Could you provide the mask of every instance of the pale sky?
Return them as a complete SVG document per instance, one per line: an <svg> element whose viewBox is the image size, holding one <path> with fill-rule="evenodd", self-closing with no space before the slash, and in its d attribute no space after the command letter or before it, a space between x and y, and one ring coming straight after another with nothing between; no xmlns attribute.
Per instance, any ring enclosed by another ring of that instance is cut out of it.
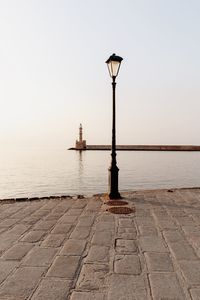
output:
<svg viewBox="0 0 200 300"><path fill-rule="evenodd" d="M83 124L84 136L89 144L106 144L111 143L112 95L111 82L105 62L113 52L124 58L117 81L116 99L117 103L117 144L200 144L200 0L195 0L83 0L0 0L0 147L72 147L78 135L79 122Z"/></svg>

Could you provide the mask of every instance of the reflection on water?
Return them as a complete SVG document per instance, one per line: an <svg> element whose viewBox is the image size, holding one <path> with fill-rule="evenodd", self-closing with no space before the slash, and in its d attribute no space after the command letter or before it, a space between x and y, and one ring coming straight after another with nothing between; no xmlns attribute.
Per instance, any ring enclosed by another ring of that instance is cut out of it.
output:
<svg viewBox="0 0 200 300"><path fill-rule="evenodd" d="M81 187L83 184L84 168L83 155L83 151L79 150L78 152L77 150L78 162L78 175L77 173L78 177L78 189L80 193L81 191Z"/></svg>
<svg viewBox="0 0 200 300"><path fill-rule="evenodd" d="M9 149L9 151L0 151L0 198L18 197L27 196L39 196L77 194L90 194L106 192L108 188L108 170L111 160L109 151L70 151L63 149L49 150L40 150L20 149L20 151ZM158 152L136 151L126 152L118 151L117 158L119 170L119 187L120 191L140 189L200 186L200 152Z"/></svg>

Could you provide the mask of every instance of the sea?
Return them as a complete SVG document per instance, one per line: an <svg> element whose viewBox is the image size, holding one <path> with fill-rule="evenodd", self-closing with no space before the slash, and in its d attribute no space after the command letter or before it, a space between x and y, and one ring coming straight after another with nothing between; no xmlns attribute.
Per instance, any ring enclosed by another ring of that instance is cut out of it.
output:
<svg viewBox="0 0 200 300"><path fill-rule="evenodd" d="M108 192L108 171L111 161L110 151L71 151L63 148L55 149L24 149L0 149L0 199L27 197L38 197L68 195L90 195ZM200 187L200 152L174 152L166 151L162 152L156 151L117 151L117 164L119 168L119 192L145 189L172 188L189 187Z"/></svg>

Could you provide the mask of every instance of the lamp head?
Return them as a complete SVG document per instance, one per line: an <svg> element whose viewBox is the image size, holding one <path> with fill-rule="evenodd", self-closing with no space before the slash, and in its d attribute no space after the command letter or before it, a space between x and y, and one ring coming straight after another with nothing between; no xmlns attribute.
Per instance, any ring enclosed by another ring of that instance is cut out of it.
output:
<svg viewBox="0 0 200 300"><path fill-rule="evenodd" d="M109 73L112 78L116 78L119 72L120 67L121 63L121 62L123 59L123 58L114 54L112 54L108 59L106 62L108 67Z"/></svg>

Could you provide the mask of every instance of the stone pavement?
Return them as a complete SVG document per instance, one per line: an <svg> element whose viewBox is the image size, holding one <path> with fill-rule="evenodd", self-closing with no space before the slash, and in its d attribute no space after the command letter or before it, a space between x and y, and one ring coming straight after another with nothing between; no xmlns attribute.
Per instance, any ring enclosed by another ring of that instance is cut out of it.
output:
<svg viewBox="0 0 200 300"><path fill-rule="evenodd" d="M200 189L178 189L176 190L159 190L131 192L122 194L130 207L135 207L135 213L127 215L114 215L107 211L107 206L100 195L81 199L77 197L66 197L8 203L0 201L0 300L23 300L27 299L36 300L153 300L200 300Z"/></svg>

